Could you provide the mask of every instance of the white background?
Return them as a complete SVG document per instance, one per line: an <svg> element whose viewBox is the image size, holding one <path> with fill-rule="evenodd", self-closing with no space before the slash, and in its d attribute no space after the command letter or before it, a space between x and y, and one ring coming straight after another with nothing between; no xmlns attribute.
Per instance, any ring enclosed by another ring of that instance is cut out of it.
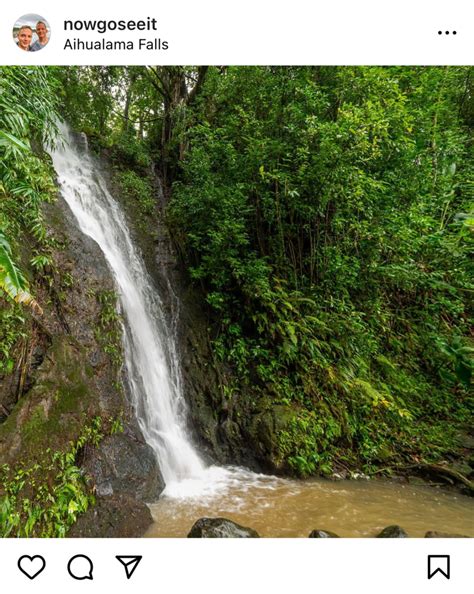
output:
<svg viewBox="0 0 474 594"><path fill-rule="evenodd" d="M228 0L171 0L167 2L152 0L136 0L105 2L98 0L81 0L73 2L51 0L15 1L2 0L0 25L0 62L6 64L260 64L474 64L473 19L474 2L467 0L331 0L320 1L310 0L240 0L232 2ZM170 49L166 51L101 52L97 51L75 52L62 50L68 36L84 39L135 39L155 36L154 32L110 33L106 35L63 32L64 19L140 19L148 16L155 17L160 21L157 36L168 41ZM31 12L38 13L48 20L52 29L51 41L42 51L29 53L19 50L12 40L11 28L20 15ZM457 30L457 35L438 35L438 30Z"/></svg>
<svg viewBox="0 0 474 594"><path fill-rule="evenodd" d="M97 0L82 0L68 3L49 0L7 2L0 9L0 64L380 64L474 64L473 2L420 0L374 0L333 2L241 0L237 2L181 1L158 2L133 0L105 4ZM377 539L181 540L32 540L0 540L0 587L6 592L18 591L50 594L66 587L68 592L104 592L106 588L114 592L220 593L347 592L388 593L461 592L472 591L473 575L473 548L470 539ZM75 52L62 50L67 36L85 39L135 39L156 36L168 41L170 50L164 52ZM158 32L90 34L63 32L64 19L143 19L148 16L158 18ZM52 29L51 41L44 50L32 53L20 51L12 41L11 29L18 17L32 11L47 19ZM75 581L67 575L67 559L78 553L88 554L95 562L94 581ZM32 582L17 569L17 559L24 554L42 554L47 560L46 570ZM451 554L452 579L448 581L439 575L427 581L427 554ZM142 554L144 558L129 582L125 578L124 569L114 557L118 554ZM457 35L438 35L438 30L457 30Z"/></svg>
<svg viewBox="0 0 474 594"><path fill-rule="evenodd" d="M38 539L16 539L1 543L1 592L31 592L48 594L61 591L69 594L93 592L120 594L127 592L179 594L297 594L321 592L335 594L416 594L450 592L458 594L472 592L473 567L471 539L122 539L68 539L59 541ZM94 563L93 580L76 581L67 574L67 561L76 554L87 554ZM42 554L46 561L46 569L32 582L17 569L17 559L23 555ZM451 554L451 577L449 581L439 574L427 580L427 554ZM115 559L115 555L144 555L130 580L126 579L123 566Z"/></svg>

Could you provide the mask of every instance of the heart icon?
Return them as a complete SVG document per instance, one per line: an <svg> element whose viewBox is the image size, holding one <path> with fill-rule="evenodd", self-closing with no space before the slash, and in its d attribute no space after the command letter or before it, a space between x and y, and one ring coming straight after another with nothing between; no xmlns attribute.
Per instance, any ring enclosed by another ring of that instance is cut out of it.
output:
<svg viewBox="0 0 474 594"><path fill-rule="evenodd" d="M45 568L46 564L45 560L42 556L38 555L33 556L23 555L18 560L18 566L21 572L27 576L28 578L32 580L38 576Z"/></svg>

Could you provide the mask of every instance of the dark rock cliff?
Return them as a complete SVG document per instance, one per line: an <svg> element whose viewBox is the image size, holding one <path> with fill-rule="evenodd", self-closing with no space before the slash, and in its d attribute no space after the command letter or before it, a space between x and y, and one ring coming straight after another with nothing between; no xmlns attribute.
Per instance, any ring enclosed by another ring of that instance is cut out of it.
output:
<svg viewBox="0 0 474 594"><path fill-rule="evenodd" d="M80 460L91 487L99 496L103 495L126 496L128 510L137 499L152 500L158 497L164 486L154 454L141 435L128 400L122 371L110 355L105 352L100 332L101 300L97 297L106 291L113 292L114 285L111 273L99 248L94 241L81 233L67 205L59 196L57 202L45 206L44 211L49 233L55 238L57 247L53 252L54 267L35 283L35 293L44 310L41 316L26 312L25 337L15 356L18 363L13 373L0 379L0 463L28 465L38 459L47 449L63 451L78 438L82 428L95 417L112 420L121 419L124 432L105 439L97 447L87 447ZM114 536L122 536L119 524Z"/></svg>
<svg viewBox="0 0 474 594"><path fill-rule="evenodd" d="M123 411L125 404L123 396L114 386L117 374L108 356L103 351L95 334L101 307L96 297L97 291L113 290L113 281L100 251L94 242L80 233L61 198L56 203L45 208L50 233L57 239L58 246L53 255L56 270L49 272L37 285L36 292L44 310L43 316L32 316L28 322L28 337L27 358L23 363L27 378L23 389L13 406L8 417L0 427L0 458L8 462L23 459L34 449L45 447L58 448L76 436L84 416L89 417L101 413L113 416ZM11 398L11 388L15 378L10 378L2 384L2 399Z"/></svg>

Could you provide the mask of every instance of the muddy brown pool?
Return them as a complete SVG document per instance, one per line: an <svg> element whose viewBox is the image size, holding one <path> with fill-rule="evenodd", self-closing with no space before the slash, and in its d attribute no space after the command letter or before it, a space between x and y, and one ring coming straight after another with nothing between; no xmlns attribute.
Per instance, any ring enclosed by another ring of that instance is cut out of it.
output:
<svg viewBox="0 0 474 594"><path fill-rule="evenodd" d="M198 496L173 494L169 496L165 495L156 503L149 506L155 521L147 533L146 537L186 537L195 520L205 516L215 517L223 516L241 524L255 529L263 537L307 537L312 529L325 529L333 531L343 537L361 537L376 536L381 529L392 524L399 524L413 537L421 537L429 530L461 534L474 537L474 499L426 485L401 484L389 481L349 480L336 481L320 480L297 481L249 474L240 478L237 474L224 488Z"/></svg>

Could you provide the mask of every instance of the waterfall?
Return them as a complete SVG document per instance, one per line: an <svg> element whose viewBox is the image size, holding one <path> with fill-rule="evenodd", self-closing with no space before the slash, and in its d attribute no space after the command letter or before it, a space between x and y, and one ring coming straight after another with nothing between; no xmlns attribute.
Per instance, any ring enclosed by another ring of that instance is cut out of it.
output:
<svg viewBox="0 0 474 594"><path fill-rule="evenodd" d="M88 150L87 141L77 142L67 127L62 126L61 131L64 141L51 152L62 196L71 210L82 232L92 238L100 247L114 276L123 322L123 336L124 356L131 396L140 428L147 443L154 449L167 487L185 480L201 480L206 470L199 456L186 435L185 415L186 409L182 391L179 371L180 367L173 335L163 314L163 306L146 270L141 256L132 242L125 218L120 207L108 190L105 182Z"/></svg>

